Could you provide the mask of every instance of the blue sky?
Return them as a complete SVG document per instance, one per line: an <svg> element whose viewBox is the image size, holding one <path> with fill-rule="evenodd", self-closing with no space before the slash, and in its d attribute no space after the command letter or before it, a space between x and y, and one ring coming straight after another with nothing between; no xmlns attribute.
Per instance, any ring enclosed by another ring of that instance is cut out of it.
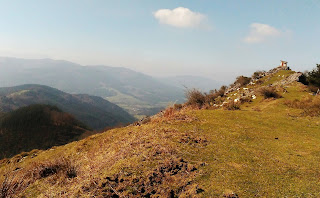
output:
<svg viewBox="0 0 320 198"><path fill-rule="evenodd" d="M112 1L104 0L10 0L0 0L0 56L10 56L24 58L50 58L67 60L85 65L97 65L122 66L156 76L191 75L199 75L208 77L221 81L231 81L238 75L244 74L248 75L257 70L267 70L278 65L281 59L287 60L293 69L302 71L312 69L316 63L320 63L320 0L267 0L263 1L241 0L226 0L222 1L210 0L179 1L171 0L152 1L142 0L116 0Z"/></svg>

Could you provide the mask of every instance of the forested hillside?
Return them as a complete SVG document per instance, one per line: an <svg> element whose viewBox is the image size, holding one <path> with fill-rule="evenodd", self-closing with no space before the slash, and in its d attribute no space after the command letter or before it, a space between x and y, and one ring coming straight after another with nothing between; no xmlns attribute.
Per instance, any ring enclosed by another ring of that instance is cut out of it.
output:
<svg viewBox="0 0 320 198"><path fill-rule="evenodd" d="M12 112L4 114L0 117L0 158L9 157L22 152L27 152L36 149L47 149L51 147L65 144L78 139L82 134L89 130L87 126L74 118L72 115L63 112L55 106L45 105L32 105L20 108Z"/></svg>

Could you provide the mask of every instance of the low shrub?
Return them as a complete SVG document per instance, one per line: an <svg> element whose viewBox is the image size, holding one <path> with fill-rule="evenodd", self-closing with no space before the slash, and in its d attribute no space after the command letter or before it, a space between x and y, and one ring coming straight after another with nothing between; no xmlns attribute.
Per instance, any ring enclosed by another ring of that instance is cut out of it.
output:
<svg viewBox="0 0 320 198"><path fill-rule="evenodd" d="M255 83L258 85L260 85L264 83L263 79L258 79Z"/></svg>
<svg viewBox="0 0 320 198"><path fill-rule="evenodd" d="M206 101L206 99L205 94L204 94L200 91L196 89L190 89L192 90L187 90L186 95L187 101L186 103L187 105L196 106L200 108Z"/></svg>
<svg viewBox="0 0 320 198"><path fill-rule="evenodd" d="M173 108L177 110L181 110L183 107L183 105L181 104L174 104Z"/></svg>
<svg viewBox="0 0 320 198"><path fill-rule="evenodd" d="M311 84L309 84L308 87L309 91L314 92L312 93L317 93L320 88Z"/></svg>
<svg viewBox="0 0 320 198"><path fill-rule="evenodd" d="M264 96L265 99L272 98L281 98L282 96L275 91L277 90L273 87L263 87L259 89L259 93L263 96Z"/></svg>
<svg viewBox="0 0 320 198"><path fill-rule="evenodd" d="M207 94L205 94L205 99L206 103L211 104L211 103L215 103L216 99L219 97L223 97L227 88L227 86L221 86L219 90L215 89L216 90L212 90Z"/></svg>
<svg viewBox="0 0 320 198"><path fill-rule="evenodd" d="M251 79L250 77L240 76L239 76L235 79L237 80L233 83L235 84L240 84L240 86L242 86L246 85L250 83Z"/></svg>
<svg viewBox="0 0 320 198"><path fill-rule="evenodd" d="M38 174L40 178L43 178L60 173L62 173L68 178L73 178L77 176L77 172L75 167L71 164L71 162L63 158L58 161L52 162L45 164L40 165Z"/></svg>
<svg viewBox="0 0 320 198"><path fill-rule="evenodd" d="M240 102L236 102L232 101L223 105L223 108L227 110L240 110Z"/></svg>
<svg viewBox="0 0 320 198"><path fill-rule="evenodd" d="M241 97L240 100L241 103L252 102L252 98L249 96L244 96L246 97Z"/></svg>
<svg viewBox="0 0 320 198"><path fill-rule="evenodd" d="M254 79L258 79L262 78L264 73L266 72L264 71L257 71L253 73L252 78Z"/></svg>
<svg viewBox="0 0 320 198"><path fill-rule="evenodd" d="M225 98L220 96L219 95L216 99L215 97L214 104L221 105L225 100Z"/></svg>
<svg viewBox="0 0 320 198"><path fill-rule="evenodd" d="M175 104L172 106L170 106L166 108L166 109L162 111L162 116L165 118L171 119L171 118L175 117L184 106L183 104ZM151 119L150 120L151 122Z"/></svg>

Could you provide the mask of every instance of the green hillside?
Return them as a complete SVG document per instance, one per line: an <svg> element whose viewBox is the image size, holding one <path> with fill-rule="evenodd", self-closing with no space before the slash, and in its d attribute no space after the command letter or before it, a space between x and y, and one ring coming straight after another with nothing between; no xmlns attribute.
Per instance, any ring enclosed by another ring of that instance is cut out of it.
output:
<svg viewBox="0 0 320 198"><path fill-rule="evenodd" d="M236 83L228 88L223 96L216 97L201 107L194 105L176 105L154 116L149 120L145 120L127 127L115 129L45 151L35 151L23 156L18 155L10 159L3 160L0 166L0 189L9 189L1 192L20 197L230 197L320 197L320 191L320 151L320 98L310 93L307 87L297 81L302 74L279 68L258 75L247 84L238 79Z"/></svg>
<svg viewBox="0 0 320 198"><path fill-rule="evenodd" d="M77 120L71 115L63 112L55 106L45 105L30 105L5 114L0 117L0 158L9 157L24 151L30 151L34 149L47 149L53 146L62 145L78 139L82 134L89 130L84 124Z"/></svg>
<svg viewBox="0 0 320 198"><path fill-rule="evenodd" d="M83 94L69 94L47 86L31 84L22 85L13 87L0 88L0 111L5 112L9 112L23 106L34 104L47 104L54 105L71 114L91 128L99 130L106 127L124 125L135 121L135 118L118 106L100 97Z"/></svg>

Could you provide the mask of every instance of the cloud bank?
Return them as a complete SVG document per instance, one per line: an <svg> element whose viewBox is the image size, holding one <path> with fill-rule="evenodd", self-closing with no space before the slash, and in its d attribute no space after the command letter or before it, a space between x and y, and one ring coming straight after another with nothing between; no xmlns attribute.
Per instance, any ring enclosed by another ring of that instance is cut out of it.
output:
<svg viewBox="0 0 320 198"><path fill-rule="evenodd" d="M172 10L168 9L161 9L153 13L154 17L159 21L159 23L168 25L180 28L191 28L202 27L206 26L206 21L207 17L204 15L200 13L194 12L187 8L181 7L179 7Z"/></svg>
<svg viewBox="0 0 320 198"><path fill-rule="evenodd" d="M256 23L252 23L250 26L250 32L248 36L244 39L245 42L250 43L261 43L266 41L270 39L271 38L275 38L281 36L283 33L279 30L267 24Z"/></svg>

